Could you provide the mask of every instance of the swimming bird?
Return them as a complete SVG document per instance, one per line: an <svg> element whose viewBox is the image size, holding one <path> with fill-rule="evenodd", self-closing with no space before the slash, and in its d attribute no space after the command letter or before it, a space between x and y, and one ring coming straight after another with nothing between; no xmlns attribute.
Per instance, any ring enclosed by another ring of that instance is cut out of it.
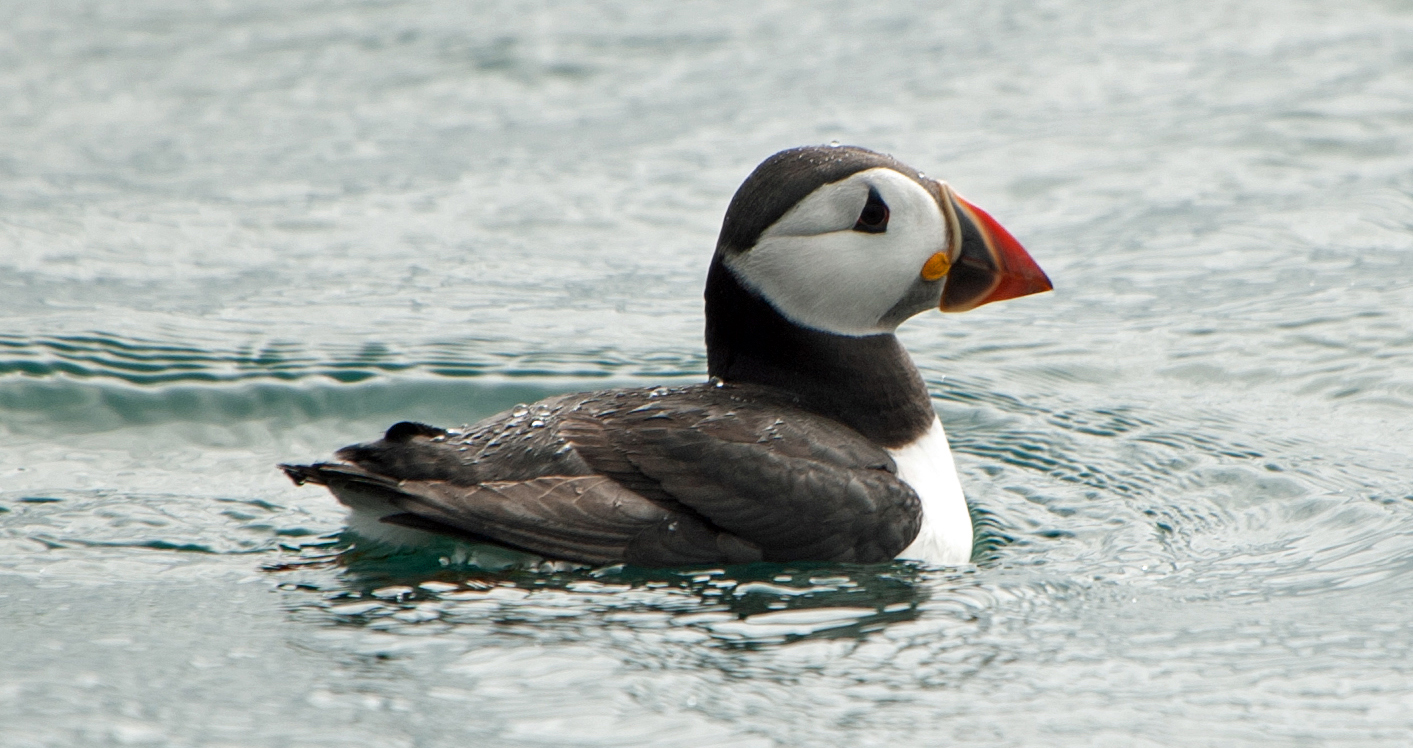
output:
<svg viewBox="0 0 1413 748"><path fill-rule="evenodd" d="M799 147L771 155L750 174L728 205L704 289L709 381L685 386L620 389L555 396L455 430L411 422L395 423L378 441L341 448L334 462L280 466L296 484L322 484L351 509L349 528L359 534L409 546L444 534L546 558L593 564L673 565L800 561L881 562L901 557L941 565L964 564L972 555L973 527L945 434L918 369L893 334L901 322L928 309L954 312L1051 289L1050 281L1017 241L990 216L950 188L887 155L852 146Z"/></svg>

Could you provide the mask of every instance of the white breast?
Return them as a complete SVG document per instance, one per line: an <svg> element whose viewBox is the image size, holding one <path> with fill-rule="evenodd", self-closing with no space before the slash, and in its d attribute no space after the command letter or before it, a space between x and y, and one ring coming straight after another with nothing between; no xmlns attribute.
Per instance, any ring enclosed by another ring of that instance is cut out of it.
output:
<svg viewBox="0 0 1413 748"><path fill-rule="evenodd" d="M896 558L919 560L932 564L953 566L969 563L973 541L972 524L948 442L941 421L937 418L927 433L912 443L899 448L887 450L896 462L899 477L916 491L921 500L923 513L922 526L916 539Z"/></svg>

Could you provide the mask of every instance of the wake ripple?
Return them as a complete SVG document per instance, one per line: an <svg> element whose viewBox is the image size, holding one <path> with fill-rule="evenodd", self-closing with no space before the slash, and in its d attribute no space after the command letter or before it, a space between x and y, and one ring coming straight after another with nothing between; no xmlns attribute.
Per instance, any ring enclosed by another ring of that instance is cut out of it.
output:
<svg viewBox="0 0 1413 748"><path fill-rule="evenodd" d="M227 341L176 342L130 337L100 331L79 334L30 336L0 333L0 376L107 378L144 385L186 382L228 382L261 379L295 380L316 376L350 384L385 375L409 372L448 377L474 377L483 375L600 377L617 376L677 376L705 371L703 355L657 352L629 357L611 349L578 350L574 353L523 351L523 345L467 337L397 345L375 341L315 341L261 340L232 345Z"/></svg>

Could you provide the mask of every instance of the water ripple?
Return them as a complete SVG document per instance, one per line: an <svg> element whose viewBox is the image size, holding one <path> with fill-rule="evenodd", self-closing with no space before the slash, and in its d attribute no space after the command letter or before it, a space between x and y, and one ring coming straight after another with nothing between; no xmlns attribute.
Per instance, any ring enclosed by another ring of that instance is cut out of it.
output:
<svg viewBox="0 0 1413 748"><path fill-rule="evenodd" d="M225 340L179 343L96 332L76 335L28 336L0 333L0 376L105 378L146 385L192 382L229 382L262 379L293 380L319 377L350 384L389 374L418 373L449 377L472 377L485 375L602 377L621 376L680 376L704 371L703 356L661 353L630 358L612 350L566 353L517 351L503 354L488 352L485 340L471 337L398 346L372 341L342 344L332 342L315 345L293 341L271 341L232 346Z"/></svg>

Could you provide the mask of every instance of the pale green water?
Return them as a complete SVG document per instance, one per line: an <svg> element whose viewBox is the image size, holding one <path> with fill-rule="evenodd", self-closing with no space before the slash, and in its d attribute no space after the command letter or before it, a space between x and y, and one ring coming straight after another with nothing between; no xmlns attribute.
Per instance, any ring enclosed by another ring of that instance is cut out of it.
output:
<svg viewBox="0 0 1413 748"><path fill-rule="evenodd" d="M0 7L0 739L1 746L475 746L1406 745L1413 741L1413 9L1404 2L1091 3L1063 1L932 4L638 3L17 3ZM285 482L274 462L317 458L407 417L454 425L562 390L701 378L701 287L721 213L738 181L775 149L835 139L885 150L952 184L1011 228L1055 281L1056 292L956 316L917 318L903 332L936 397L985 536L976 567L764 567L695 573L503 574L349 547L332 498Z"/></svg>

